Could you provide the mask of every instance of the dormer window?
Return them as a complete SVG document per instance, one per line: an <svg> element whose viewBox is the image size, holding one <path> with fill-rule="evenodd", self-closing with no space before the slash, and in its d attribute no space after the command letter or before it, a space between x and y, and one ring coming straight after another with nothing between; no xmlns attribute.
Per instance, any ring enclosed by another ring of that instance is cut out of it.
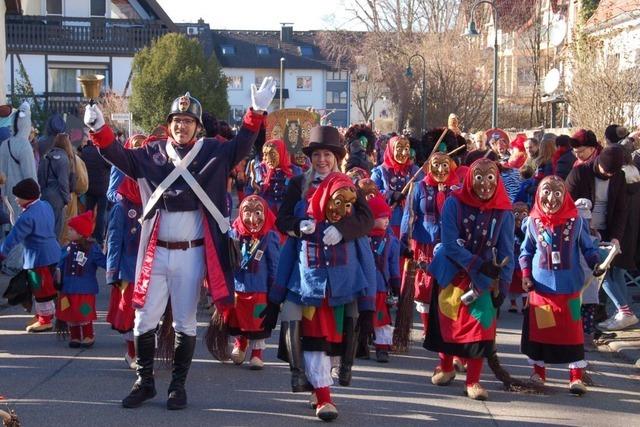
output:
<svg viewBox="0 0 640 427"><path fill-rule="evenodd" d="M269 48L266 46L258 46L256 47L257 53L258 55L262 56L269 55Z"/></svg>
<svg viewBox="0 0 640 427"><path fill-rule="evenodd" d="M310 46L298 46L298 49L300 56L305 56L309 57L313 56L313 48Z"/></svg>
<svg viewBox="0 0 640 427"><path fill-rule="evenodd" d="M222 55L228 56L233 55L235 55L236 51L235 52L235 47L231 45L222 45L221 47Z"/></svg>

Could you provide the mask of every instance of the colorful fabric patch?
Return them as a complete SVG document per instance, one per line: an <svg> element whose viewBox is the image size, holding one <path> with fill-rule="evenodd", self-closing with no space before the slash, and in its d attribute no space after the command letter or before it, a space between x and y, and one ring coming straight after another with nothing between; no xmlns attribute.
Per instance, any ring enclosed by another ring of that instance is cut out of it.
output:
<svg viewBox="0 0 640 427"><path fill-rule="evenodd" d="M333 312L335 323L335 329L337 334L342 334L344 329L344 314L345 306L343 305L339 305L341 306L333 307Z"/></svg>
<svg viewBox="0 0 640 427"><path fill-rule="evenodd" d="M443 315L455 321L458 319L460 305L461 303L460 297L463 295L464 291L460 288L451 284L449 284L446 288L441 291L438 296L438 302L439 308Z"/></svg>
<svg viewBox="0 0 640 427"><path fill-rule="evenodd" d="M493 324L494 320L496 316L496 310L493 304L491 297L490 292L482 292L478 299L470 305L470 312L471 316L475 318L481 325L485 329L490 328Z"/></svg>
<svg viewBox="0 0 640 427"><path fill-rule="evenodd" d="M28 270L27 274L27 278L28 282L34 291L40 289L41 285L41 278L39 274L36 271L32 270Z"/></svg>
<svg viewBox="0 0 640 427"><path fill-rule="evenodd" d="M553 312L552 306L548 304L535 307L535 317L536 323L539 329L544 329L553 327L557 326Z"/></svg>
<svg viewBox="0 0 640 427"><path fill-rule="evenodd" d="M316 307L312 306L304 306L302 310L302 316L306 319L310 321L313 319L316 309Z"/></svg>
<svg viewBox="0 0 640 427"><path fill-rule="evenodd" d="M253 317L256 319L259 318L260 315L265 308L266 306L266 304L256 304L254 307L253 313Z"/></svg>
<svg viewBox="0 0 640 427"><path fill-rule="evenodd" d="M79 309L79 312L85 316L87 316L92 312L92 308L90 304L85 304L82 304Z"/></svg>
<svg viewBox="0 0 640 427"><path fill-rule="evenodd" d="M63 311L67 310L70 306L70 303L68 298L67 297L63 297L60 301L60 310Z"/></svg>
<svg viewBox="0 0 640 427"><path fill-rule="evenodd" d="M581 319L581 299L582 298L578 297L577 298L569 299L567 303L568 303L570 313L573 320L573 321L577 321Z"/></svg>

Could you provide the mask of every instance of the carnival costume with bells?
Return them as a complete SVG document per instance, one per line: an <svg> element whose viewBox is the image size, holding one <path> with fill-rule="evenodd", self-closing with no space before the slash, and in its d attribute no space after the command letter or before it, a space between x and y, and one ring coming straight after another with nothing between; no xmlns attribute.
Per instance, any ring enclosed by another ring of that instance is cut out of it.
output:
<svg viewBox="0 0 640 427"><path fill-rule="evenodd" d="M581 315L581 293L585 278L580 259L580 251L591 269L596 267L600 260L598 249L593 244L586 221L579 216L573 200L561 178L551 175L543 179L538 187L534 206L525 227L525 238L519 260L523 276L523 282L529 280L531 284L523 325L521 349L529 358L534 367L533 379L544 382L546 377L545 363L568 363L570 370L570 391L575 394L584 394L587 390L581 380L586 363L584 359L584 339Z"/></svg>
<svg viewBox="0 0 640 427"><path fill-rule="evenodd" d="M282 250L276 280L269 294L270 304L279 304L286 300L302 307L301 342L304 355L305 372L317 400L317 417L327 420L337 417L337 411L331 400L329 388L332 384L330 356L341 356L352 360L355 352L355 326L359 311L361 327L371 333L376 294L375 264L367 237L349 241L342 240L334 245L323 244L324 230L350 214L356 199L356 188L347 176L337 171L328 175L308 197L307 213L316 222L315 231L298 238L289 238ZM295 353L288 348L280 351L279 356L284 354L295 358ZM288 360L293 368L300 369L300 361ZM300 345L289 341L280 344L289 347Z"/></svg>
<svg viewBox="0 0 640 427"><path fill-rule="evenodd" d="M489 159L481 159L471 164L461 188L452 192L452 196L445 201L442 213L441 243L436 249L429 270L438 285L433 287L429 320L430 325L424 343L426 349L439 352L441 361L432 378L433 384L447 385L454 379L453 355L467 359L466 393L472 398L484 400L489 396L479 383L483 360L494 353L496 330L496 307L500 304L499 292L506 292L513 273L513 241L514 219L509 200L501 180L497 165Z"/></svg>
<svg viewBox="0 0 640 427"><path fill-rule="evenodd" d="M423 265L430 264L433 258L433 250L435 245L440 242L442 210L446 199L453 188L459 184L455 163L446 153L436 152L428 158L428 172L424 179L415 185L411 194L412 200L406 206L403 214L401 230L401 238L414 252L414 259ZM429 303L431 299L432 276L425 269L421 268L416 271L415 285L415 297L416 307L422 319L424 332L426 333L428 326ZM410 227L412 227L411 234L412 242L407 242Z"/></svg>

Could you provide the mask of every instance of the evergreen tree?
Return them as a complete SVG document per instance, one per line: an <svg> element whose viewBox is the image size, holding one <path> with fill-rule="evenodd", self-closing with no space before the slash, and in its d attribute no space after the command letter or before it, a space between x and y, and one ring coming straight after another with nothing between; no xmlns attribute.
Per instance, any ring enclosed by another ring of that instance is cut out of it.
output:
<svg viewBox="0 0 640 427"><path fill-rule="evenodd" d="M132 91L129 103L134 122L146 131L150 131L160 124L165 124L171 103L177 97L189 91L191 95L200 101L204 110L209 111L217 117L227 117L229 109L227 94L227 81L214 55L207 60L198 41L188 38L183 34L170 33L159 39L150 46L138 52L134 58L133 67Z"/></svg>

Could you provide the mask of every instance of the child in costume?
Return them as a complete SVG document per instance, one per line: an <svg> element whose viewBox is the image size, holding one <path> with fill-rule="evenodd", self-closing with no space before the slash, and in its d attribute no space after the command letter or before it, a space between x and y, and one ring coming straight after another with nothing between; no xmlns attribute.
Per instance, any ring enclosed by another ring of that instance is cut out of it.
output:
<svg viewBox="0 0 640 427"><path fill-rule="evenodd" d="M106 268L106 258L100 247L91 237L94 227L93 211L88 211L80 215L73 217L68 221L67 236L69 243L62 250L62 254L56 275L60 277L60 294L57 301L56 310L56 318L69 326L70 341L68 346L73 348L94 346L95 338L93 322L97 319L95 305L95 296L98 292L98 282L96 276L98 268Z"/></svg>
<svg viewBox="0 0 640 427"><path fill-rule="evenodd" d="M586 261L590 268L596 267L593 274L598 275L604 273L597 268L600 258L598 250L593 244L586 221L579 217L575 205L563 180L555 175L543 178L536 193L535 203L525 227L526 231L519 260L523 276L523 289L529 292L522 333L521 351L529 357L529 363L535 367L531 379L543 383L546 379L545 363L568 363L570 371L569 389L572 394L581 395L586 392L586 387L582 381L583 371L587 364L584 358L584 340L581 315L581 293L585 279L580 260L580 252L584 255Z"/></svg>
<svg viewBox="0 0 640 427"><path fill-rule="evenodd" d="M35 180L29 178L19 182L13 187L12 192L23 211L16 221L8 236L0 246L0 262L4 259L19 242L24 245L24 257L23 268L26 272L26 279L31 289L35 302L36 321L25 328L29 332L43 332L53 329L52 320L55 310L55 302L57 292L54 286L53 274L60 257L60 249L55 232L55 219L53 210L49 203L40 199L40 188Z"/></svg>
<svg viewBox="0 0 640 427"><path fill-rule="evenodd" d="M231 357L235 364L239 365L244 362L247 348L251 344L250 368L255 371L264 368L263 351L266 347L265 339L271 336L271 330L262 327L259 315L266 305L268 292L275 278L280 252L280 235L274 228L275 216L264 199L255 195L244 197L239 207L239 215L233 223L233 237L240 245L242 256L241 264L234 273L235 293L235 302L229 318L230 335L237 335Z"/></svg>
<svg viewBox="0 0 640 427"><path fill-rule="evenodd" d="M515 221L515 227L514 260L519 259L521 245L524 240L524 232L522 229L522 223L527 218L529 211L528 206L523 202L515 202L513 205L513 210ZM521 296L522 306L521 311L524 312L524 308L526 303L526 293L523 293L522 284L522 272L518 263L516 261L513 276L509 289L510 307L507 312L514 313L518 313L517 298Z"/></svg>
<svg viewBox="0 0 640 427"><path fill-rule="evenodd" d="M269 304L264 314L266 325L274 322L271 311L285 301L303 312L300 333L304 360L305 372L313 391L312 399L316 407L316 417L326 421L334 419L339 415L330 395L330 387L333 383L330 356L343 355L349 352L355 353L355 341L347 336L354 329L356 320L363 334L367 335L373 333L373 314L375 307L375 264L368 240L364 237L349 241L341 240L333 246L323 242L324 232L344 217L351 215L357 198L355 186L347 176L334 171L325 177L308 199L308 203L299 203L296 209L304 208L311 219L312 231L298 238L289 238L282 249L276 280L269 293ZM305 229L311 225L305 222Z"/></svg>
<svg viewBox="0 0 640 427"><path fill-rule="evenodd" d="M372 229L368 234L376 265L376 310L373 322L375 338L376 360L381 363L388 363L393 338L393 329L388 300L390 296L398 296L400 291L400 274L399 270L400 242L388 229L391 209L382 196L378 195L368 200L369 206L374 216L375 221Z"/></svg>
<svg viewBox="0 0 640 427"><path fill-rule="evenodd" d="M429 326L424 344L425 348L439 353L440 362L431 379L433 384L442 386L449 385L455 377L453 356L466 358L467 370L465 393L471 398L477 400L486 400L489 395L479 382L484 358L495 354L496 314L513 275L514 220L511 203L502 182L497 164L489 159L483 158L474 162L467 171L462 188L454 190L446 200L442 211L441 244L435 249L434 256L429 268L437 286L433 286L429 315Z"/></svg>
<svg viewBox="0 0 640 427"><path fill-rule="evenodd" d="M457 167L454 161L446 153L436 152L428 160L428 172L424 179L415 185L410 196L413 200L406 204L402 219L401 232L401 240L414 251L414 259L420 263L430 263L433 258L433 250L435 245L441 241L441 215L444 204L453 187L460 183L455 171ZM414 300L423 324L423 330L426 335L428 327L429 305L431 294L432 277L423 268L416 270L416 279L413 285L415 289ZM411 241L407 240L411 233Z"/></svg>
<svg viewBox="0 0 640 427"><path fill-rule="evenodd" d="M106 321L110 323L113 329L121 333L127 345L125 360L128 366L133 370L136 366L135 359L136 355L133 335L133 331L135 311L132 303L135 278L135 269L139 243L141 226L138 220L142 212L142 201L137 183L132 179L125 176L122 180L117 190L117 200L110 212L107 235L106 283L113 286L111 290L109 309Z"/></svg>

